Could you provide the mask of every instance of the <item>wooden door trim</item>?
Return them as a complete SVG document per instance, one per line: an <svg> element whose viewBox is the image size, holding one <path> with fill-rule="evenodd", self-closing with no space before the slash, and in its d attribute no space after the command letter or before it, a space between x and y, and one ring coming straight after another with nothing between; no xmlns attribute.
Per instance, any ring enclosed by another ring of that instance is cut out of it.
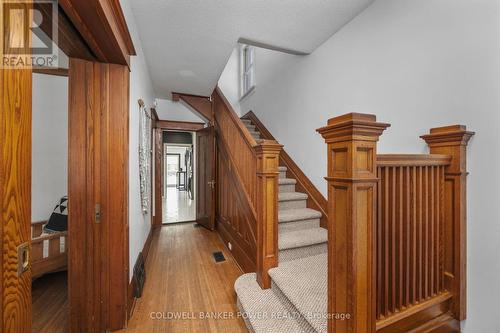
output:
<svg viewBox="0 0 500 333"><path fill-rule="evenodd" d="M160 120L156 122L156 127L165 130L174 130L193 131L197 131L204 128L205 127L205 123L199 122L177 121L167 120Z"/></svg>
<svg viewBox="0 0 500 333"><path fill-rule="evenodd" d="M98 61L130 66L130 55L137 55L129 32L124 15L118 0L105 1L95 0L88 0L84 2L77 0L59 0L59 4Z"/></svg>

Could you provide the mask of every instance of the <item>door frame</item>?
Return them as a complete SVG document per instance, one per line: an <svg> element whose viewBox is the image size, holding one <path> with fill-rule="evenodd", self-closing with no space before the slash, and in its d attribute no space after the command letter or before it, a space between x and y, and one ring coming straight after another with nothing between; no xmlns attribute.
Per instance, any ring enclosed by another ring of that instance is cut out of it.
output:
<svg viewBox="0 0 500 333"><path fill-rule="evenodd" d="M168 152L164 155L166 155L168 159L168 156L176 156L178 160L178 165L180 169L181 166L181 154L179 153L168 153ZM163 180L167 182L166 185L164 185L162 186L168 187L168 180L165 179ZM164 182L160 181L161 184L163 184L163 183ZM176 183L177 181L177 175L176 177ZM164 177L165 176L161 177L164 178Z"/></svg>
<svg viewBox="0 0 500 333"><path fill-rule="evenodd" d="M0 189L2 212L0 231L3 247L1 258L0 295L2 306L0 312L0 332L30 333L32 320L31 295L31 272L29 268L18 277L18 246L30 242L31 214L31 147L32 69L4 69L0 73L2 112L0 116L0 134L2 153L0 164ZM127 285L115 288L112 271L127 272L126 280L128 285L128 172L117 182L109 177L101 177L99 185L109 188L123 187L123 195L108 207L103 207L102 213L106 214L110 210L117 211L119 207L125 215L119 218L124 223L108 223L110 228L118 227L121 231L120 241L115 244L113 238L107 239L111 251L108 256L102 256L99 263L95 255L100 250L99 243L86 244L87 252L73 253L72 265L86 273L88 262L95 262L98 273L103 265L108 267L108 277L102 277L102 283L113 287L106 296L95 293L85 294L85 288L78 288L78 282L88 276L74 276L69 279L69 284L76 285L72 290L80 292L79 297L69 298L70 306L77 315L70 316L70 332L102 332L125 327L127 318ZM84 2L77 0L60 0L58 22L59 39L58 46L70 58L84 59L123 73L124 66L129 72L130 56L136 54L119 1L88 0ZM110 139L127 138L118 152L125 159L122 166L128 168L128 135L129 83L127 78L125 94L119 94L117 98L110 94L109 103L115 103L113 108L126 112L126 119L121 117L121 124L126 120L127 127L113 128L114 133L106 133ZM95 203L93 189L87 188L84 182L86 175L71 175L72 182L84 188L79 209L93 207ZM81 228L88 220L80 218L80 223L73 224L74 231L68 236L74 239L81 235L88 235L85 227ZM81 159L81 156L94 154L94 146L79 147L81 154L71 160L87 165L88 161ZM90 306L78 306L88 302L94 304L106 302L114 307L97 306L100 312L96 313ZM96 86L84 84L78 90L83 95L95 90ZM91 104L82 108L84 118L91 119ZM83 136L101 135L95 130L89 130ZM102 146L111 156L116 152L109 146ZM29 29L21 25L18 32L23 33ZM69 146L69 155L74 153L73 147ZM92 215L93 210L88 209L86 214ZM116 260L115 254L119 256L122 260ZM73 303L80 298L80 304ZM124 310L115 311L118 307ZM112 167L108 162L107 167Z"/></svg>
<svg viewBox="0 0 500 333"><path fill-rule="evenodd" d="M155 208L155 216L152 220L152 227L162 227L163 212L162 201L164 174L163 170L164 164L164 156L163 131L184 131L195 132L205 127L205 123L199 122L176 121L170 120L160 120L156 115L156 120L154 123L154 137L155 141L153 146L155 147L155 169L154 186Z"/></svg>

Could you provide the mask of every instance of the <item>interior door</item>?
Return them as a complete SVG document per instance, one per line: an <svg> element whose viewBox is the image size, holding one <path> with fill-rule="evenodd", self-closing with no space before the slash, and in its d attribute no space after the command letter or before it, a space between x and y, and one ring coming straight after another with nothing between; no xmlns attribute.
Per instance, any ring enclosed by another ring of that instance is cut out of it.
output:
<svg viewBox="0 0 500 333"><path fill-rule="evenodd" d="M197 181L197 195L196 205L197 207L197 222L201 225L211 230L214 230L215 224L215 142L214 127L212 126L197 131L196 165Z"/></svg>
<svg viewBox="0 0 500 333"><path fill-rule="evenodd" d="M0 71L0 148L1 152L0 165L0 288L0 332L12 332L27 333L31 332L32 314L30 256L29 252L31 233L31 145L32 70L6 67ZM16 10L9 16L10 24L3 21L6 16L4 12L6 1L2 0L0 4L0 57L3 58L4 45L23 45L24 52L20 52L23 56L29 54L30 41L24 40L24 36L28 35L23 14L30 13L28 1L16 3Z"/></svg>

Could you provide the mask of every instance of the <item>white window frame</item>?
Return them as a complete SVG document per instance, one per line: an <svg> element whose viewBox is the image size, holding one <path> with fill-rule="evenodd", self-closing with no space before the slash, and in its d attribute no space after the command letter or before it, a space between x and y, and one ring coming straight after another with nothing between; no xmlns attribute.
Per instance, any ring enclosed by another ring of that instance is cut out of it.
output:
<svg viewBox="0 0 500 333"><path fill-rule="evenodd" d="M249 45L242 45L240 51L240 85L241 89L240 94L240 99L243 99L247 96L254 91L256 84L255 75L256 71L255 56L255 48Z"/></svg>

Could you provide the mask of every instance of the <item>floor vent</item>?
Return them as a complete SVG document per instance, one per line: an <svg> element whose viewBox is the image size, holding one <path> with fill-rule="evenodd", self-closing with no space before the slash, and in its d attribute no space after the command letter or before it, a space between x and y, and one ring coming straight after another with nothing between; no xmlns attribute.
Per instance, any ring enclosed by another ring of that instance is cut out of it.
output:
<svg viewBox="0 0 500 333"><path fill-rule="evenodd" d="M144 258L141 251L139 255L137 260L134 266L133 272L134 290L134 297L139 299L142 295L144 285L146 277L146 273L145 269Z"/></svg>
<svg viewBox="0 0 500 333"><path fill-rule="evenodd" d="M226 260L224 256L223 252L214 252L213 255L216 263L227 261Z"/></svg>

